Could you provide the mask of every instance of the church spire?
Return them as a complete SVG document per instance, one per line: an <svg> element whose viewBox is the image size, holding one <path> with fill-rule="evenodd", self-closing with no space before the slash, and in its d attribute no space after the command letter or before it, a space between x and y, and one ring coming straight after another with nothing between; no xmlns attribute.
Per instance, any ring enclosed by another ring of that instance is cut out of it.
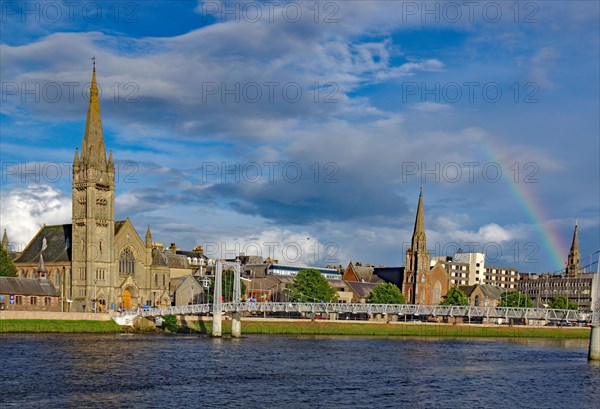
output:
<svg viewBox="0 0 600 409"><path fill-rule="evenodd" d="M43 256L40 252L40 254L37 270L38 278L46 278L47 270L45 267Z"/></svg>
<svg viewBox="0 0 600 409"><path fill-rule="evenodd" d="M571 248L568 257L566 273L572 275L577 275L581 269L580 264L580 255L578 241L578 221L576 218L576 222L574 230Z"/></svg>
<svg viewBox="0 0 600 409"><path fill-rule="evenodd" d="M423 197L422 191L422 187L421 186L419 197L417 211L411 245L413 251L420 250L426 250L426 237L424 223Z"/></svg>
<svg viewBox="0 0 600 409"><path fill-rule="evenodd" d="M87 116L85 132L82 148L81 159L85 165L91 166L101 170L105 169L107 163L106 158L106 149L104 144L102 128L98 90L96 80L95 57L93 59L93 68L92 79L90 89L90 97Z"/></svg>
<svg viewBox="0 0 600 409"><path fill-rule="evenodd" d="M146 246L147 247L152 247L152 237L150 227L150 225L148 225L148 226L145 238Z"/></svg>

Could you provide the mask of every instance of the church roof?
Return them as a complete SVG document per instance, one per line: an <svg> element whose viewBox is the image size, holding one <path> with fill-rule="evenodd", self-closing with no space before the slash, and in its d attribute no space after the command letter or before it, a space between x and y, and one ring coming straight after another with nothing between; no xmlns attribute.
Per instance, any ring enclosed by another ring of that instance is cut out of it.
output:
<svg viewBox="0 0 600 409"><path fill-rule="evenodd" d="M20 257L14 261L17 263L38 263L40 258L40 253L43 257L45 262L71 262L72 240L72 224L59 225L43 226L40 230L24 250Z"/></svg>
<svg viewBox="0 0 600 409"><path fill-rule="evenodd" d="M0 293L4 294L21 295L57 296L59 296L59 293L50 280L44 279L21 278L11 277L0 277Z"/></svg>
<svg viewBox="0 0 600 409"><path fill-rule="evenodd" d="M467 297L470 297L474 290L478 287L480 288L483 294L486 299L495 300L501 300L501 294L506 290L499 287L493 285L487 284L474 284L476 285L464 286L459 286L459 289L464 292Z"/></svg>
<svg viewBox="0 0 600 409"><path fill-rule="evenodd" d="M368 297L370 293L373 289L379 285L379 283L359 282L350 281L346 281L346 283L360 298L364 298Z"/></svg>
<svg viewBox="0 0 600 409"><path fill-rule="evenodd" d="M368 283L381 283L384 281L374 274L374 267L359 266L353 265L352 268L354 272L359 280Z"/></svg>
<svg viewBox="0 0 600 409"><path fill-rule="evenodd" d="M126 222L126 220L122 220L120 221L115 221L114 226L115 224L115 235L117 234L122 227Z"/></svg>

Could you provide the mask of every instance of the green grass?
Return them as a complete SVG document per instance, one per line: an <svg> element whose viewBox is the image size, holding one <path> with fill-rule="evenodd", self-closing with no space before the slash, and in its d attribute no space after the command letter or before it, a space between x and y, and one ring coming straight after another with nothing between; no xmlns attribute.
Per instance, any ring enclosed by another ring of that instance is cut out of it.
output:
<svg viewBox="0 0 600 409"><path fill-rule="evenodd" d="M549 327L505 326L491 327L467 325L417 324L385 324L363 323L339 323L328 321L268 322L242 321L242 334L295 335L390 336L443 337L452 338L456 337L477 338L481 337L532 338L577 338L582 339L589 338L589 328L565 328ZM225 335L231 332L231 321L223 321L222 331ZM205 322L200 332L211 334L212 322Z"/></svg>
<svg viewBox="0 0 600 409"><path fill-rule="evenodd" d="M30 320L10 319L8 320L0 320L0 333L107 333L122 332L121 327L113 321L69 320Z"/></svg>

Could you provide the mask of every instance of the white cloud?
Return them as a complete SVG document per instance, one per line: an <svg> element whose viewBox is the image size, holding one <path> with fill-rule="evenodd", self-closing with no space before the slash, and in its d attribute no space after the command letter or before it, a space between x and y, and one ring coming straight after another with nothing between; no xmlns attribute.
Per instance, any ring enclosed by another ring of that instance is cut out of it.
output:
<svg viewBox="0 0 600 409"><path fill-rule="evenodd" d="M0 221L3 229L6 229L11 246L15 246L17 250L23 250L24 248L43 225L66 224L71 222L71 198L66 196L60 191L49 185L33 184L23 188L16 188L10 191L2 191L0 214Z"/></svg>

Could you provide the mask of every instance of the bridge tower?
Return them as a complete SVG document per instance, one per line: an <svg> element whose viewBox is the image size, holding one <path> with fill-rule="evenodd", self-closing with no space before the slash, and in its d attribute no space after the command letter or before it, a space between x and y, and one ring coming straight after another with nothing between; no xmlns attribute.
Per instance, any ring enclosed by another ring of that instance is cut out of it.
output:
<svg viewBox="0 0 600 409"><path fill-rule="evenodd" d="M239 259L232 263L223 263L220 259L216 263L214 292L213 297L213 314L212 337L220 337L222 334L222 316L223 312L222 289L222 283L223 267L233 268L234 274L234 278L232 300L233 303L239 303L241 298L241 291L240 278L241 264ZM241 337L241 314L237 309L232 314L232 337L237 338Z"/></svg>
<svg viewBox="0 0 600 409"><path fill-rule="evenodd" d="M600 252L598 258L597 271L595 276L593 279L592 303L593 313L589 347L588 360L600 361Z"/></svg>

